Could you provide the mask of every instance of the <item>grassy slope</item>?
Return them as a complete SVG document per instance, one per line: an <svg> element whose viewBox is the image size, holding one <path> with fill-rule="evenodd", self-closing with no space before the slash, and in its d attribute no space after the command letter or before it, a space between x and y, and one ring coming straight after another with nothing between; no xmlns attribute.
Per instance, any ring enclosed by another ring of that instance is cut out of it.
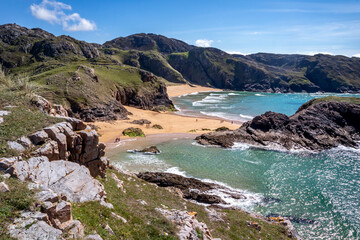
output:
<svg viewBox="0 0 360 240"><path fill-rule="evenodd" d="M3 117L4 121L0 126L0 157L11 156L18 154L12 150L8 149L7 141L13 141L22 136L25 136L41 129L52 124L62 121L61 119L52 117L38 111L35 107L31 105L29 97L19 95L19 94L7 91L2 90L0 93L0 110L5 110L10 111L10 114ZM4 108L10 105L14 107L8 108Z"/></svg>
<svg viewBox="0 0 360 240"><path fill-rule="evenodd" d="M35 207L33 196L35 192L27 188L27 183L20 182L19 180L12 178L6 180L2 179L0 174L0 182L3 181L9 186L10 192L0 193L0 240L5 240L12 239L7 233L7 225L11 223L14 219L20 215L21 211L25 210L29 210L31 206Z"/></svg>
<svg viewBox="0 0 360 240"><path fill-rule="evenodd" d="M312 105L323 102L344 102L354 104L360 104L360 97L341 97L333 96L329 96L327 97L319 98L315 98L310 100L302 105L297 111L298 112L302 110L307 108Z"/></svg>
<svg viewBox="0 0 360 240"><path fill-rule="evenodd" d="M285 233L285 229L282 225L270 224L262 220L256 219L241 211L233 210L221 210L225 215L224 222L211 222L203 206L186 201L171 193L167 189L158 187L141 180L118 173L113 170L108 170L106 179L100 179L108 195L108 201L114 205L114 210L106 208L95 202L91 202L73 205L73 215L75 219L79 219L85 226L86 233L91 233L95 231L101 235L105 239L176 239L176 226L167 220L159 213L154 209L167 207L171 209L185 210L185 206L188 212L194 211L198 213L197 217L199 221L204 221L212 231L213 237L218 237L222 239L288 239ZM125 193L118 189L115 182L111 177L111 173L116 173L119 179L124 182ZM252 228L247 228L247 221L257 221L262 228L260 232ZM125 218L129 222L125 223L111 216L111 211ZM115 233L116 237L111 235L103 228L107 223ZM139 200L144 200L148 205L140 204Z"/></svg>

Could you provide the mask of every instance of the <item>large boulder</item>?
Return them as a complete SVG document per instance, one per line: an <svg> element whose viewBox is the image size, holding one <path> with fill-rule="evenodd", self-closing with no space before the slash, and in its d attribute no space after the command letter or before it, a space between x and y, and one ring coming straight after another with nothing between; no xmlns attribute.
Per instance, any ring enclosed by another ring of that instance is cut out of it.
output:
<svg viewBox="0 0 360 240"><path fill-rule="evenodd" d="M318 151L335 147L340 145L357 148L360 137L360 104L356 102L355 98L352 104L351 99L344 98L337 98L328 100L325 98L312 100L300 107L296 114L289 117L283 114L271 112L267 112L242 125L239 129L232 131L215 132L204 134L196 138L198 143L206 145L219 145L223 147L232 147L235 142L247 143L258 147L273 148L293 149Z"/></svg>
<svg viewBox="0 0 360 240"><path fill-rule="evenodd" d="M105 196L104 188L100 182L93 178L87 168L76 163L62 160L52 161L50 162L47 157L33 157L25 161L17 161L6 171L13 176L23 181L28 180L28 179L46 188L48 188L59 194L66 196L68 200L72 202L99 201L104 200Z"/></svg>

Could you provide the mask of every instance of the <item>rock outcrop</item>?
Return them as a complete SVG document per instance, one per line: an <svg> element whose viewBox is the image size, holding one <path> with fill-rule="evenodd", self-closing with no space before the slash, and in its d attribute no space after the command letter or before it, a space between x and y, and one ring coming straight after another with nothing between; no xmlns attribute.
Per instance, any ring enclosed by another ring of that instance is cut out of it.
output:
<svg viewBox="0 0 360 240"><path fill-rule="evenodd" d="M248 196L245 194L235 189L231 189L227 187L214 183L204 182L194 178L189 178L174 174L170 173L158 172L143 172L137 174L137 177L144 180L155 184L161 187L167 187L170 191L178 193L182 198L193 200L197 202L209 204L220 204L221 206L225 206L232 202L239 202L246 201L249 197L253 198L252 196ZM181 191L180 193L175 190L173 189L177 189ZM256 201L261 199L252 199Z"/></svg>
<svg viewBox="0 0 360 240"><path fill-rule="evenodd" d="M173 209L171 210L157 208L159 209L155 209L167 218L167 219L176 224L179 229L178 234L177 234L180 240L186 240L190 239L195 240L212 240L213 238L209 229L205 222L199 222L196 218L196 213L194 212L181 211Z"/></svg>
<svg viewBox="0 0 360 240"><path fill-rule="evenodd" d="M99 175L104 176L105 171L109 164L108 160L104 157L105 151L104 153L105 146L103 143L99 143L99 137L95 130L88 127L79 120L68 118L69 122L62 122L46 128L33 134L29 135L29 138L35 146L39 147L33 154L33 156L46 156L50 161L59 160L66 160L86 166L89 170L92 176L95 177Z"/></svg>
<svg viewBox="0 0 360 240"><path fill-rule="evenodd" d="M358 147L358 142L360 139L360 104L355 102L354 103L342 102L352 100L345 98L336 98L333 100L325 98L323 99L314 99L300 107L298 111L293 115L289 117L283 114L271 112L267 112L242 125L239 129L232 131L215 132L204 134L196 138L198 143L206 145L217 145L228 148L233 146L235 142L247 143L258 147L291 149L310 150L318 151L335 147L341 145L351 147Z"/></svg>
<svg viewBox="0 0 360 240"><path fill-rule="evenodd" d="M55 192L63 195L67 197L67 199L73 202L100 201L105 199L105 194L103 186L95 179L90 174L89 170L85 167L73 162L61 160L52 161L50 162L47 157L41 156L43 157L33 157L27 160L17 160L3 169L8 173L22 181L30 180L46 189L50 189Z"/></svg>

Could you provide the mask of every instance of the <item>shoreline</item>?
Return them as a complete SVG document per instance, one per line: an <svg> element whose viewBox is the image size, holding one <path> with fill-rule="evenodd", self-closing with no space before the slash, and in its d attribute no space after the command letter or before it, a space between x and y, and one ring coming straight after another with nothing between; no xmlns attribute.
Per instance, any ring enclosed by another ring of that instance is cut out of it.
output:
<svg viewBox="0 0 360 240"><path fill-rule="evenodd" d="M239 128L241 124L237 122L214 117L199 117L182 115L171 112L161 112L161 113L148 110L144 110L133 107L123 106L134 115L128 115L129 120L119 120L103 122L95 122L94 125L99 128L98 131L100 135L100 141L105 143L109 149L112 149L116 138L120 138L120 140L135 139L122 135L123 130L130 127L138 128L142 129L146 136L157 134L187 134L195 136L212 131L220 127L226 127L232 130ZM168 86L168 95L171 97L175 97L196 92L213 91L223 91L220 89L198 86L190 86L185 84L181 85ZM133 124L129 122L141 119L149 120L152 124L145 125ZM152 127L155 123L163 127L163 129L156 129Z"/></svg>

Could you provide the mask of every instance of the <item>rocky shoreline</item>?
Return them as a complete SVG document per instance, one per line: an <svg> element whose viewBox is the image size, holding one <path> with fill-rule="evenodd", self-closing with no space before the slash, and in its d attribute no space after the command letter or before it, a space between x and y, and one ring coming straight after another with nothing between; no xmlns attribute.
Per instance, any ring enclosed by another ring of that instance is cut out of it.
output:
<svg viewBox="0 0 360 240"><path fill-rule="evenodd" d="M232 147L236 142L249 144L258 147L264 147L270 149L302 150L320 151L336 147L341 145L356 148L360 139L360 105L357 98L351 99L355 102L348 102L350 98L334 98L332 99L325 98L321 99L314 99L302 105L295 114L289 117L283 114L271 112L267 112L243 124L239 129L232 131L215 132L204 134L196 138L197 142L203 145L216 145L227 148Z"/></svg>

